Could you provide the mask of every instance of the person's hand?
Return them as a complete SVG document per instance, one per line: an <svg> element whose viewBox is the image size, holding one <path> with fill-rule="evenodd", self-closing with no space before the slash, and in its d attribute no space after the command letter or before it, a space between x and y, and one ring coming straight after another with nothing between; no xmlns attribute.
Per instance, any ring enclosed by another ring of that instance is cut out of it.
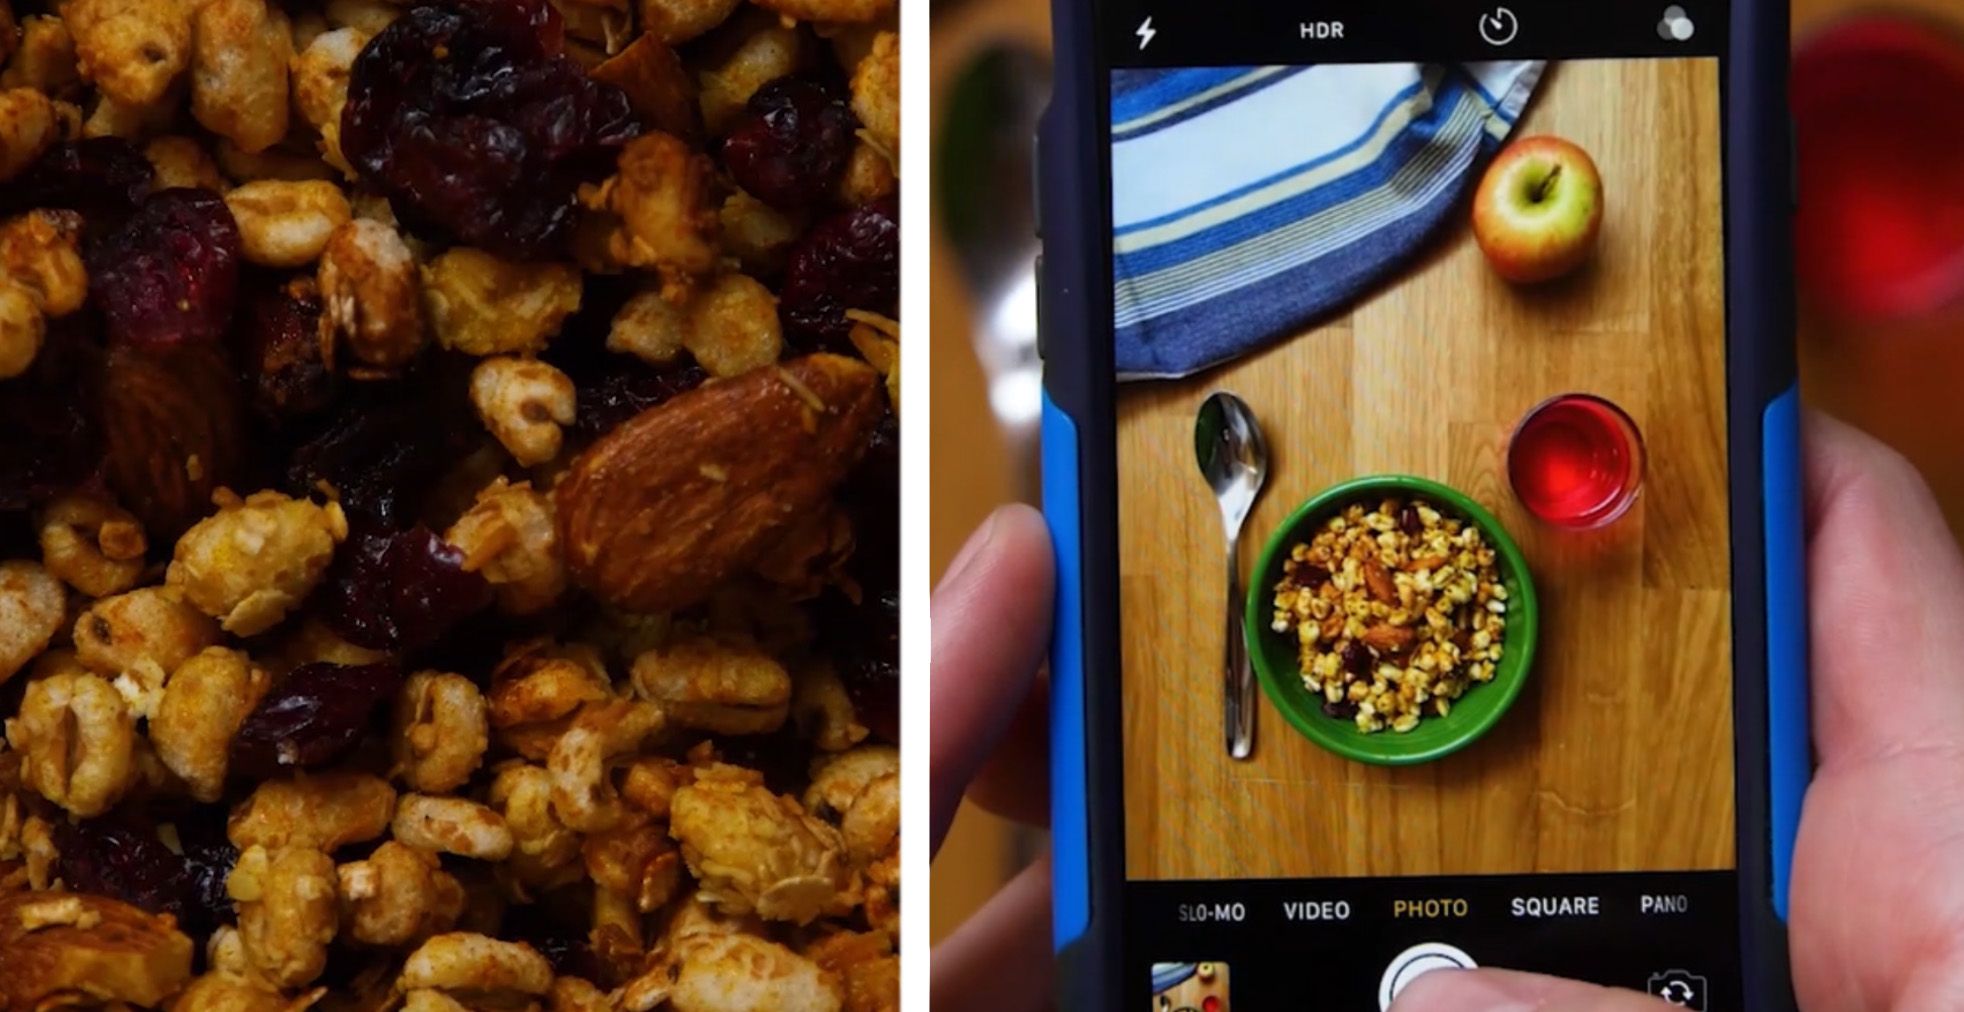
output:
<svg viewBox="0 0 1964 1012"><path fill-rule="evenodd" d="M1790 949L1796 995L1806 1012L1964 1009L1964 559L1927 487L1909 464L1880 443L1840 423L1818 416L1806 423L1813 725L1818 768L1806 795L1791 884ZM1670 1007L1643 996L1539 976L1480 970L1429 973L1413 982L1395 1005L1394 1012L1646 1012Z"/></svg>
<svg viewBox="0 0 1964 1012"><path fill-rule="evenodd" d="M1054 563L1042 516L1026 506L1001 508L977 531L937 587L932 602L930 789L931 844L936 853L964 795L988 810L1035 826L1048 824L1047 692L1037 674L1049 642ZM1048 1008L1053 987L1050 911L1050 863L1046 857L1025 870L932 953L932 1004L936 1012L1019 1012Z"/></svg>

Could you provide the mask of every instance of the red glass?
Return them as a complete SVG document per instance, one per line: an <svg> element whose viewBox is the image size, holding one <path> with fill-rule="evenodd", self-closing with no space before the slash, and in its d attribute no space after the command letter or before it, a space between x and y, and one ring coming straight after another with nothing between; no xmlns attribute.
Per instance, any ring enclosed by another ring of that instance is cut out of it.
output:
<svg viewBox="0 0 1964 1012"><path fill-rule="evenodd" d="M1217 996L1209 995L1204 998L1202 1004L1203 1012L1219 1012L1222 1003Z"/></svg>
<svg viewBox="0 0 1964 1012"><path fill-rule="evenodd" d="M1516 429L1508 450L1509 477L1518 499L1537 518L1557 526L1582 529L1604 526L1622 516L1636 500L1641 486L1645 457L1640 431L1625 412L1607 400L1588 394L1571 394L1554 397L1531 410Z"/></svg>
<svg viewBox="0 0 1964 1012"><path fill-rule="evenodd" d="M1791 91L1799 145L1800 208L1796 222L1796 257L1806 291L1824 308L1856 317L1926 316L1964 302L1964 126L1964 29L1902 16L1867 15L1840 22L1805 40L1795 50Z"/></svg>

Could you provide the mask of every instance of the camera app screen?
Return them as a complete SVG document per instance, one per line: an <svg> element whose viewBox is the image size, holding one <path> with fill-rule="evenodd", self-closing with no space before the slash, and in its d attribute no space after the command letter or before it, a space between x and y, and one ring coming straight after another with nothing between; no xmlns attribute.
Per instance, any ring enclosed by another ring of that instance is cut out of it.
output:
<svg viewBox="0 0 1964 1012"><path fill-rule="evenodd" d="M1232 955L1243 1000L1282 1001L1310 960L1336 1006L1385 1005L1411 976L1442 966L1502 965L1593 977L1699 1009L1736 986L1736 906L1720 60L1707 56L1120 67L1110 78L1125 827L1129 952L1145 966L1195 950ZM1683 8L1661 9L1657 38L1687 44L1700 27ZM1486 14L1479 30L1504 37L1510 26Z"/></svg>

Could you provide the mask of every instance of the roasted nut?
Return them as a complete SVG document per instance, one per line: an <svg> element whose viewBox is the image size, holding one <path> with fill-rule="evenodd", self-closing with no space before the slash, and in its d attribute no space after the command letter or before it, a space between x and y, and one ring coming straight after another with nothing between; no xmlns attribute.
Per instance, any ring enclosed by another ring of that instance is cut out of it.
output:
<svg viewBox="0 0 1964 1012"><path fill-rule="evenodd" d="M876 36L870 51L854 70L851 80L852 109L875 143L891 157L900 152L899 81L899 46L897 32L886 30Z"/></svg>
<svg viewBox="0 0 1964 1012"><path fill-rule="evenodd" d="M702 897L728 914L756 914L766 919L806 924L820 916L845 914L856 904L856 883L837 830L808 814L794 799L776 796L761 785L761 775L719 763L699 772L694 782L675 793L669 830L681 846L684 859L698 881Z"/></svg>
<svg viewBox="0 0 1964 1012"><path fill-rule="evenodd" d="M695 359L713 376L731 377L777 362L783 343L775 296L760 282L741 274L724 274L707 283L691 303L688 326L682 340Z"/></svg>
<svg viewBox="0 0 1964 1012"><path fill-rule="evenodd" d="M171 675L155 713L148 722L148 736L163 764L184 781L194 799L208 803L217 801L223 793L229 747L239 727L267 690L270 678L242 652L222 647L210 647L186 661Z"/></svg>
<svg viewBox="0 0 1964 1012"><path fill-rule="evenodd" d="M142 151L156 173L154 184L158 189L176 187L199 187L218 192L225 191L227 184L212 157L196 139L182 135L166 135L151 139Z"/></svg>
<svg viewBox="0 0 1964 1012"><path fill-rule="evenodd" d="M38 309L47 317L59 318L81 307L87 292L88 276L79 252L82 220L77 212L56 210L34 210L0 225L0 275L29 291Z"/></svg>
<svg viewBox="0 0 1964 1012"><path fill-rule="evenodd" d="M612 768L635 751L664 725L660 709L650 703L620 701L586 705L575 717L570 727L556 740L546 763L552 778L552 805L554 814L564 825L581 832L595 832L615 826L625 814L610 775Z"/></svg>
<svg viewBox="0 0 1964 1012"><path fill-rule="evenodd" d="M174 0L66 0L60 4L61 16L74 39L79 69L107 97L129 106L147 106L162 98L170 84L191 62L192 20L184 6Z"/></svg>
<svg viewBox="0 0 1964 1012"><path fill-rule="evenodd" d="M478 492L474 505L444 534L444 540L464 553L463 569L480 573L493 586L500 609L509 614L525 615L543 611L559 599L568 582L559 549L551 496L533 489L529 482L511 484L502 477Z"/></svg>
<svg viewBox="0 0 1964 1012"><path fill-rule="evenodd" d="M796 27L758 8L739 14L711 44L698 69L699 100L704 124L710 135L719 138L728 134L753 94L766 83L797 71L807 61L806 36Z"/></svg>
<svg viewBox="0 0 1964 1012"><path fill-rule="evenodd" d="M786 717L791 695L791 679L785 668L767 653L751 644L721 641L704 635L681 640L666 648L650 651L635 660L631 676L637 695L660 704L669 721L675 726L732 735L766 734L779 728Z"/></svg>
<svg viewBox="0 0 1964 1012"><path fill-rule="evenodd" d="M82 82L76 58L74 41L67 27L59 17L45 13L24 17L20 24L19 46L0 74L0 88L28 88L50 96L71 97Z"/></svg>
<svg viewBox="0 0 1964 1012"><path fill-rule="evenodd" d="M727 197L719 212L722 243L725 252L736 257L746 273L768 276L780 273L787 264L790 249L803 233L805 222L763 202L741 190L736 190ZM848 163L847 178L851 178L857 155Z"/></svg>
<svg viewBox="0 0 1964 1012"><path fill-rule="evenodd" d="M495 810L460 797L444 797L405 793L399 801L391 829L396 839L415 847L484 860L501 861L509 855L513 846L513 835Z"/></svg>
<svg viewBox="0 0 1964 1012"><path fill-rule="evenodd" d="M0 898L0 993L10 1009L53 1009L73 1007L155 1007L190 980L193 945L169 916L155 915L116 900L86 894L26 892Z"/></svg>
<svg viewBox="0 0 1964 1012"><path fill-rule="evenodd" d="M610 699L611 686L603 660L593 647L583 644L560 647L549 640L532 640L517 645L493 672L488 697L490 723L502 745L533 761L545 760L581 705Z"/></svg>
<svg viewBox="0 0 1964 1012"><path fill-rule="evenodd" d="M652 365L663 365L672 362L683 350L687 318L685 313L658 290L650 290L636 294L625 303L613 319L607 340L607 350L634 355Z"/></svg>
<svg viewBox="0 0 1964 1012"><path fill-rule="evenodd" d="M178 589L191 604L218 620L225 631L242 636L256 635L277 624L312 591L325 573L337 544L348 536L347 522L336 502L324 507L272 491L261 491L244 500L221 496L221 511L195 525L180 538L166 576L166 585Z"/></svg>
<svg viewBox="0 0 1964 1012"><path fill-rule="evenodd" d="M307 848L325 852L378 837L389 827L396 803L396 792L381 778L357 773L337 771L264 782L233 812L228 823L228 837L236 847Z"/></svg>
<svg viewBox="0 0 1964 1012"><path fill-rule="evenodd" d="M482 359L472 371L469 394L481 420L520 465L528 467L550 461L558 455L563 437L561 426L571 425L576 417L575 391L572 379L552 365L535 359L499 356Z"/></svg>
<svg viewBox="0 0 1964 1012"><path fill-rule="evenodd" d="M319 258L336 228L350 221L351 213L346 197L334 183L320 180L300 181L264 180L247 183L228 192L224 197L238 224L245 260L265 266L279 268L299 268Z"/></svg>
<svg viewBox="0 0 1964 1012"><path fill-rule="evenodd" d="M443 871L435 854L391 840L383 843L365 859L338 866L339 891L343 902L343 928L351 938L364 944L397 947L415 944L454 925L464 906L464 891L455 878Z"/></svg>
<svg viewBox="0 0 1964 1012"><path fill-rule="evenodd" d="M122 697L105 678L78 671L66 671L35 679L28 684L17 715L5 722L9 746L22 754L21 784L76 816L87 818L102 814L124 795L134 781L134 720Z"/></svg>
<svg viewBox="0 0 1964 1012"><path fill-rule="evenodd" d="M542 890L577 880L581 871L581 838L553 816L550 805L551 775L545 768L514 761L498 768L488 792L489 801L501 814L514 838L514 848L506 865L522 884Z"/></svg>
<svg viewBox="0 0 1964 1012"><path fill-rule="evenodd" d="M403 990L426 989L483 995L493 1001L513 995L543 995L549 990L553 976L551 965L528 945L464 932L452 932L431 937L407 958L396 986Z"/></svg>
<svg viewBox="0 0 1964 1012"><path fill-rule="evenodd" d="M21 375L32 365L44 341L46 322L32 291L4 276L0 276L0 379L8 379Z"/></svg>
<svg viewBox="0 0 1964 1012"><path fill-rule="evenodd" d="M662 41L651 30L593 69L590 76L622 89L636 114L654 128L683 137L694 137L700 134L699 116L693 80L672 47Z"/></svg>
<svg viewBox="0 0 1964 1012"><path fill-rule="evenodd" d="M476 249L460 247L451 249L422 269L425 312L438 340L444 347L476 356L542 352L565 318L579 308L582 286L580 272L563 263L521 263L502 260Z"/></svg>
<svg viewBox="0 0 1964 1012"><path fill-rule="evenodd" d="M356 361L389 370L405 365L419 353L426 342L420 283L416 262L407 244L390 224L359 217L335 229L321 254L318 281L324 308L322 328L331 361L336 343L344 343Z"/></svg>
<svg viewBox="0 0 1964 1012"><path fill-rule="evenodd" d="M293 58L291 30L284 12L262 0L205 0L195 8L191 69L191 111L198 121L215 134L226 137L246 152L261 152L286 136L289 118L289 61ZM251 239L246 246L251 259Z"/></svg>
<svg viewBox="0 0 1964 1012"><path fill-rule="evenodd" d="M65 596L59 582L38 564L24 560L0 561L0 683L4 683L44 649L59 630L65 615Z"/></svg>
<svg viewBox="0 0 1964 1012"><path fill-rule="evenodd" d="M644 30L663 43L672 46L701 36L725 21L737 7L741 0L638 0L639 21Z"/></svg>
<svg viewBox="0 0 1964 1012"><path fill-rule="evenodd" d="M680 395L621 424L576 458L556 489L561 544L573 579L610 604L636 611L665 611L695 603L714 585L752 565L794 519L818 507L860 455L881 410L877 373L858 360L822 354L792 360Z"/></svg>
<svg viewBox="0 0 1964 1012"><path fill-rule="evenodd" d="M714 165L675 135L652 131L628 143L619 156L617 174L596 187L582 187L582 199L589 207L609 211L620 218L620 225L609 246L610 255L624 265L656 269L671 294L686 293L695 278L708 274L716 265L718 255L714 242L718 222L714 190Z"/></svg>
<svg viewBox="0 0 1964 1012"><path fill-rule="evenodd" d="M453 790L464 784L480 764L488 744L486 704L475 684L461 675L422 670L406 680L396 699L392 740L396 775L413 790L435 793Z"/></svg>
<svg viewBox="0 0 1964 1012"><path fill-rule="evenodd" d="M301 117L319 133L323 160L350 175L354 175L339 146L339 130L342 111L346 101L350 70L356 57L369 40L369 34L358 28L346 27L323 32L315 36L299 51L290 64L294 104Z"/></svg>
<svg viewBox="0 0 1964 1012"><path fill-rule="evenodd" d="M314 980L326 966L327 948L335 934L337 922L337 874L331 857L309 847L291 846L270 851L261 845L244 849L227 879L227 893L236 905L240 940L251 966L270 981L284 988L301 987Z"/></svg>
<svg viewBox="0 0 1964 1012"><path fill-rule="evenodd" d="M0 181L11 179L39 157L59 136L59 126L54 107L48 97L30 88L12 88L0 93Z"/></svg>

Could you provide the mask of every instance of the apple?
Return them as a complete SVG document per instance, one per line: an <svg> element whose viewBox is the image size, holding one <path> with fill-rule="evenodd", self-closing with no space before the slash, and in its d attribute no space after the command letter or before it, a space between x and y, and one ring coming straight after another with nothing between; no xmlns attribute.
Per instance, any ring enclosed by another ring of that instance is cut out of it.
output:
<svg viewBox="0 0 1964 1012"><path fill-rule="evenodd" d="M1536 136L1513 143L1495 158L1479 186L1473 205L1473 234L1490 264L1503 278L1520 283L1546 282L1567 275L1584 263L1594 250L1601 227L1604 200L1601 176L1590 154L1569 141L1550 136Z"/></svg>

